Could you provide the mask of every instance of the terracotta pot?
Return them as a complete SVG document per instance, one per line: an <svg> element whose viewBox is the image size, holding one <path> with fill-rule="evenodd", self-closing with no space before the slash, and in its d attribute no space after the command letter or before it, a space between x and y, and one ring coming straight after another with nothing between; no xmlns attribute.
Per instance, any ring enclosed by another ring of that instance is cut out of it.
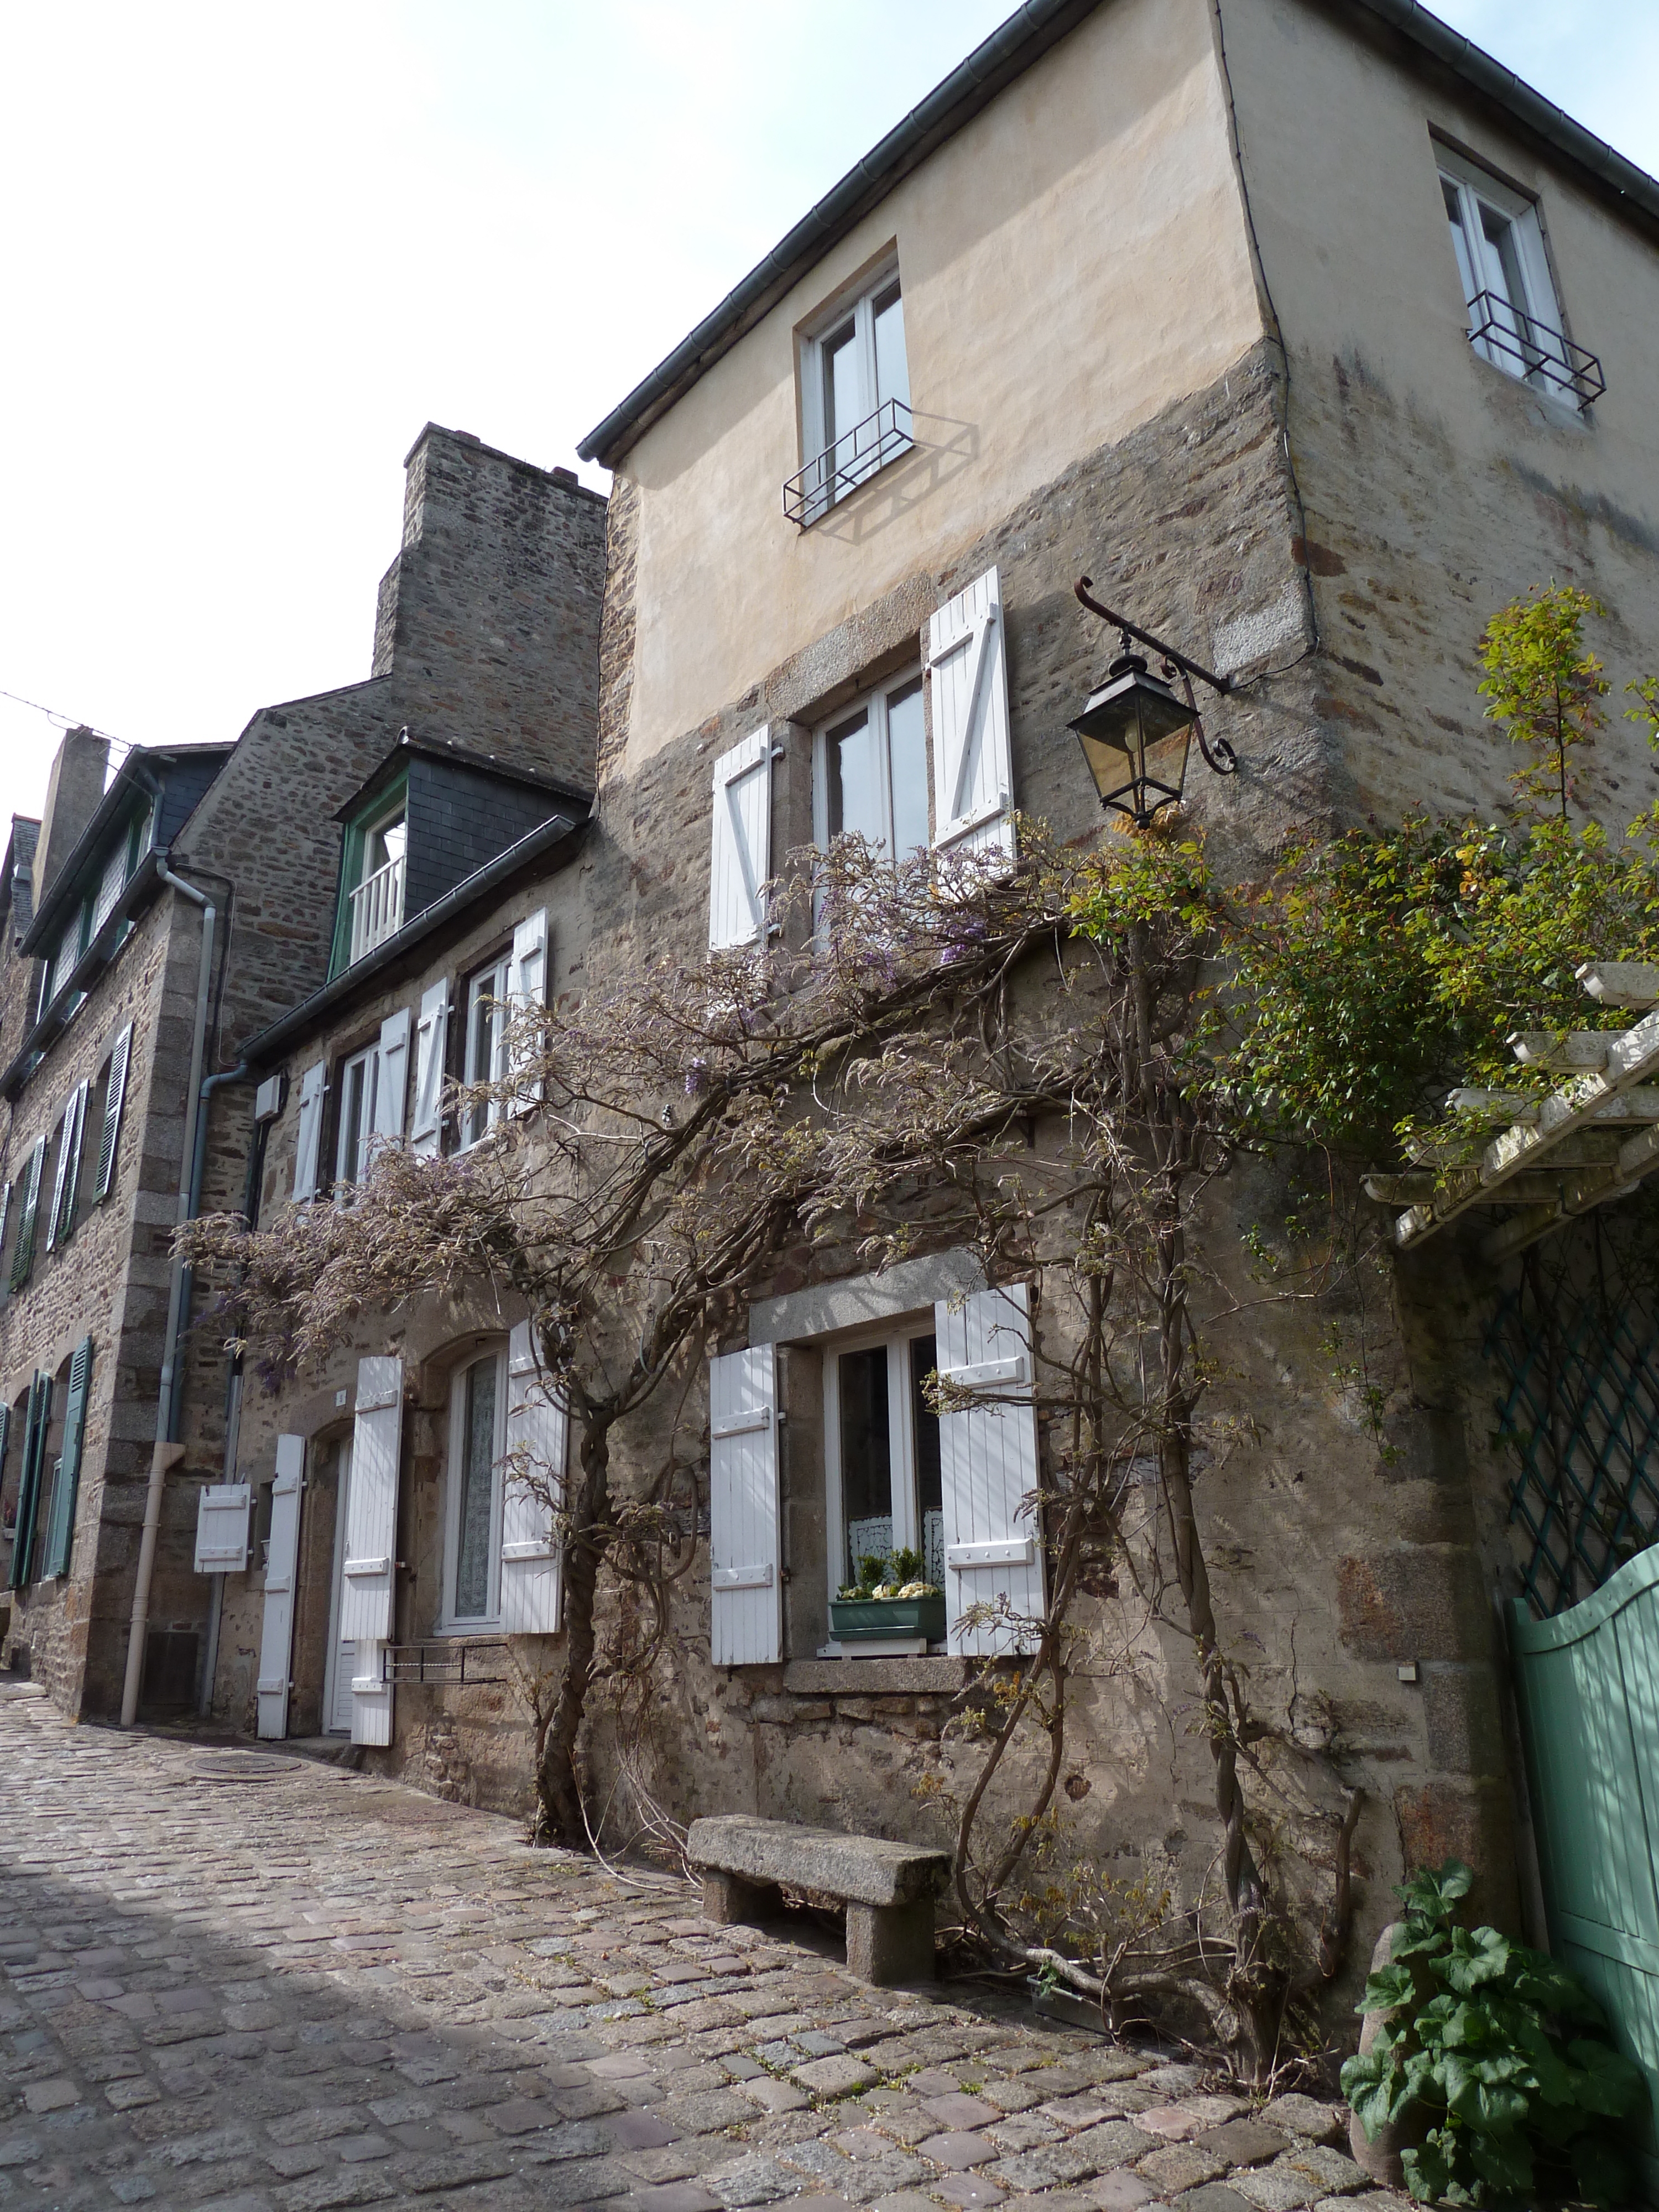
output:
<svg viewBox="0 0 1659 2212"><path fill-rule="evenodd" d="M1350 2117L1350 2144L1352 2158L1379 2185L1405 2192L1405 2179L1401 2153L1422 2142L1427 2132L1428 2115L1415 2110L1379 2129L1374 2139L1368 2137L1357 2115ZM1392 1961L1394 1941L1402 1932L1403 1923L1394 1923L1384 1929L1373 1952L1369 1972L1376 1974ZM1371 2050L1387 2016L1381 2013L1366 2013L1363 2017L1358 2048L1363 2056Z"/></svg>

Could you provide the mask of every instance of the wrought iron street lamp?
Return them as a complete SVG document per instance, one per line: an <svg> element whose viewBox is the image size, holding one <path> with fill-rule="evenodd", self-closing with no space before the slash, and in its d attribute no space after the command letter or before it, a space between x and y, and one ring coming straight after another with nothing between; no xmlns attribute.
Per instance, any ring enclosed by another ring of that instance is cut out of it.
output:
<svg viewBox="0 0 1659 2212"><path fill-rule="evenodd" d="M1122 813L1144 828L1161 807L1181 801L1194 735L1211 771L1224 775L1237 772L1237 758L1226 739L1207 740L1197 709L1191 679L1195 676L1223 695L1234 688L1231 678L1214 674L1092 599L1087 575L1073 586L1081 605L1120 631L1121 650L1079 715L1067 726L1076 732L1103 806ZM1162 659L1161 675L1152 674L1146 659L1133 651L1132 641L1141 642Z"/></svg>

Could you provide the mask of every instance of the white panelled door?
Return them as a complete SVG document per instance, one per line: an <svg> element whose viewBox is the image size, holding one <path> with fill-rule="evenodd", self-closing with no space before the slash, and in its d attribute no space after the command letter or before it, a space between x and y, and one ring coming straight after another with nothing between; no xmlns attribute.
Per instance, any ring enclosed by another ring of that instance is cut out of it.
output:
<svg viewBox="0 0 1659 2212"><path fill-rule="evenodd" d="M994 567L957 593L931 617L926 635L926 660L931 674L934 783L934 848L961 854L1015 859L1012 751L1005 642L998 572Z"/></svg>
<svg viewBox="0 0 1659 2212"><path fill-rule="evenodd" d="M1035 1632L994 1620L963 1621L969 1608L1006 1601L1012 1614L1028 1620L1041 1615L1044 1602L1044 1564L1036 1506L1039 1472L1029 1288L1018 1284L970 1295L958 1304L942 1300L935 1308L938 1369L943 1380L984 1393L984 1404L942 1415L939 1421L948 1641L951 1653L981 1655L1035 1649Z"/></svg>
<svg viewBox="0 0 1659 2212"><path fill-rule="evenodd" d="M257 1681L258 1735L262 1739L283 1739L287 1734L294 1612L305 1445L299 1435L282 1434L276 1440L270 1534L265 1575L260 1653Z"/></svg>
<svg viewBox="0 0 1659 2212"><path fill-rule="evenodd" d="M772 1663L781 1658L781 1622L775 1346L768 1343L715 1358L709 1362L710 1439L711 1659L716 1666Z"/></svg>
<svg viewBox="0 0 1659 2212"><path fill-rule="evenodd" d="M392 1686L381 1680L381 1644L392 1638L403 1389L403 1362L393 1356L370 1356L360 1360L347 1500L345 1559L343 1562L339 1637L355 1644L352 1741L383 1746L391 1742Z"/></svg>
<svg viewBox="0 0 1659 2212"><path fill-rule="evenodd" d="M514 1475L521 1459L525 1472L544 1484L563 1485L568 1427L565 1405L541 1382L528 1322L520 1322L510 1334L505 1434L507 1461L504 1479L500 1595L501 1628L504 1634L550 1634L559 1628L562 1591L562 1542L552 1512L540 1497L529 1493Z"/></svg>
<svg viewBox="0 0 1659 2212"><path fill-rule="evenodd" d="M721 757L714 769L709 938L710 950L726 950L764 942L765 921L762 888L770 874L771 744L769 726L763 726Z"/></svg>
<svg viewBox="0 0 1659 2212"><path fill-rule="evenodd" d="M356 1673L356 1644L341 1638L339 1626L343 1582L343 1569L346 1553L346 1511L349 1495L351 1444L348 1436L337 1446L336 1509L329 1624L328 1663L325 1669L324 1729L326 1733L349 1735L353 1723L352 1682Z"/></svg>

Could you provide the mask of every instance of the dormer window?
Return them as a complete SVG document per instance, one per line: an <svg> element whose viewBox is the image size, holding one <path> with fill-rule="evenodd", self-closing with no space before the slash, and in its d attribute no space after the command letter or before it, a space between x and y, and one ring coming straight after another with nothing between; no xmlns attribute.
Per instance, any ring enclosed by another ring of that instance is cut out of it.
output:
<svg viewBox="0 0 1659 2212"><path fill-rule="evenodd" d="M351 961L359 960L397 933L403 921L407 835L406 809L400 793L392 808L364 829L359 880L351 895Z"/></svg>
<svg viewBox="0 0 1659 2212"><path fill-rule="evenodd" d="M337 924L333 969L336 973L370 954L402 928L404 917L408 828L408 790L406 780L400 780L390 793L382 790L356 821L347 822L343 854L343 900Z"/></svg>
<svg viewBox="0 0 1659 2212"><path fill-rule="evenodd" d="M803 338L801 350L802 422L805 465L785 487L785 512L803 527L815 520L912 444L910 394L901 287L896 265L890 263L866 289L835 306Z"/></svg>

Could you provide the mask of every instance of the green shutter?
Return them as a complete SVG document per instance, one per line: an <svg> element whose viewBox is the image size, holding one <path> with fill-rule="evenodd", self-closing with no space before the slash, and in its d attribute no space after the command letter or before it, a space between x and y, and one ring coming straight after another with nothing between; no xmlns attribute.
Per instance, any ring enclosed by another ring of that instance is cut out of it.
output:
<svg viewBox="0 0 1659 2212"><path fill-rule="evenodd" d="M40 1576L42 1579L58 1578L68 1575L93 1352L93 1340L88 1334L77 1347L71 1361L60 1458L55 1472Z"/></svg>
<svg viewBox="0 0 1659 2212"><path fill-rule="evenodd" d="M120 1122L131 1056L132 1024L129 1023L115 1040L109 1060L102 1132L93 1194L94 1203L106 1198L112 1186Z"/></svg>
<svg viewBox="0 0 1659 2212"><path fill-rule="evenodd" d="M9 1574L9 1587L15 1591L22 1589L29 1578L28 1568L36 1527L41 1472L50 1417L52 1378L37 1371L31 1385L13 1549Z"/></svg>
<svg viewBox="0 0 1659 2212"><path fill-rule="evenodd" d="M75 1229L82 1161L85 1127L90 1086L89 1081L83 1081L73 1094L64 1120L64 1157L60 1161L52 1226L51 1242L55 1248L68 1242Z"/></svg>
<svg viewBox="0 0 1659 2212"><path fill-rule="evenodd" d="M37 1140L20 1182L22 1186L18 1232L9 1276L9 1287L15 1291L27 1280L33 1262L40 1194L47 1139L44 1135Z"/></svg>

